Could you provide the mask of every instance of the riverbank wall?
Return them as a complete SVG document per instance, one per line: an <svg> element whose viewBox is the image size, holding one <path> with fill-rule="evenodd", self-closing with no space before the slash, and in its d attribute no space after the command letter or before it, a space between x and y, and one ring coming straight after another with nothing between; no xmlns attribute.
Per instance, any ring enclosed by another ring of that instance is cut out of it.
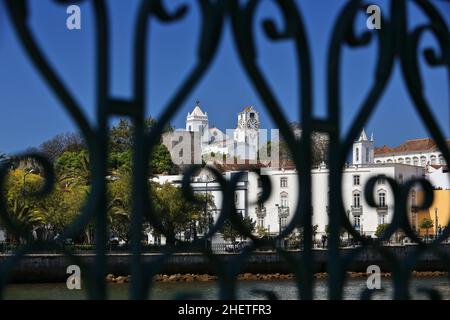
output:
<svg viewBox="0 0 450 320"><path fill-rule="evenodd" d="M68 266L76 263L64 255L39 253L25 255L15 265L10 273L10 282L19 283L52 282L65 282L68 276L66 272ZM240 254L214 254L215 259L220 263L213 264L205 255L198 253L178 253L165 258L155 273L168 275L175 274L205 274L216 275L218 272L214 265L225 266L235 264ZM239 273L265 274L287 274L293 272L293 268L285 259L275 252L254 252L246 257L244 261L239 262L241 266ZM368 265L378 265L382 272L392 272L393 268L378 252L367 247L353 259L346 270L353 272L366 272ZM107 258L107 273L118 275L126 275L131 274L130 268L132 259L132 255L128 253L108 253ZM444 262L441 258L429 250L421 254L413 270L420 271L448 271L449 261ZM327 272L328 262L328 254L327 250L314 249L312 254L314 273L321 273ZM387 252L402 261L414 254L418 247L415 246L384 247ZM82 262L85 269L93 270L95 262L95 253L81 253L76 255ZM140 260L147 265L158 265L162 255L157 253L143 253ZM450 252L450 244L441 245L440 251L448 256ZM3 266L6 261L13 256L3 253L0 257L0 265ZM290 252L291 257L297 260L302 259L303 252ZM345 248L340 250L342 258L348 255L354 250ZM81 271L83 278L83 265Z"/></svg>

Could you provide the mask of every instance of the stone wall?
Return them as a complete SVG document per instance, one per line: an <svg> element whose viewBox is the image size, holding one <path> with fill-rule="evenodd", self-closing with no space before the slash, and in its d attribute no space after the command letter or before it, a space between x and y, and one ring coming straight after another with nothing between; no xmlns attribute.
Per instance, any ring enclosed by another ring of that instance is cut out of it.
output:
<svg viewBox="0 0 450 320"><path fill-rule="evenodd" d="M66 267L72 264L78 264L65 256L58 254L30 254L23 257L13 270L10 280L14 282L22 282L26 283L37 282L58 282L67 280ZM195 274L217 274L215 267L204 255L195 253L177 253L166 259L155 273L168 274L186 273ZM277 273L291 273L293 270L285 260L277 254L272 252L255 252L249 256L239 273L258 273L262 274ZM392 268L378 253L372 250L366 249L354 259L347 271L365 272L368 266L374 264L380 266L382 272L391 272ZM131 254L123 253L107 254L108 273L116 275L130 275ZM414 269L418 271L446 271L443 261L430 252L425 252L420 258ZM313 250L314 271L318 273L327 271L327 250ZM86 266L81 266L82 277L86 276L89 270L93 270L95 254L78 254L77 258ZM401 261L415 250L417 246L400 246L398 247L385 247ZM216 254L215 256L219 261L221 266L231 264L238 258L239 254ZM162 257L158 253L146 253L141 256L142 261L147 264L154 264ZM291 252L292 257L301 260L302 252ZM0 255L0 264L2 265L11 255ZM450 255L450 245L442 245L442 250ZM343 256L351 252L347 249L340 249Z"/></svg>

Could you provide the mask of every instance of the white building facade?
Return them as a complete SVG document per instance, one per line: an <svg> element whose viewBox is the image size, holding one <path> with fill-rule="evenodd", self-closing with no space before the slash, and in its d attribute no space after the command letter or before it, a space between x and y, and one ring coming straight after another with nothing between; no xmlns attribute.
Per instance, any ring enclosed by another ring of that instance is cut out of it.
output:
<svg viewBox="0 0 450 320"><path fill-rule="evenodd" d="M379 225L388 223L392 220L394 212L394 198L386 177L392 178L400 184L415 178L428 178L434 187L449 188L448 171L436 169L428 170L421 165L410 164L403 162L377 161L373 135L369 139L364 131L354 143L352 155L353 164L349 165L342 169L342 198L348 219L357 231L367 236L375 237L375 233ZM238 185L235 197L236 207L244 216L248 216L256 222L256 230L263 230L271 236L276 236L288 225L296 211L299 199L299 177L296 169L289 169L262 167L259 172L268 177L271 183L271 195L263 204L257 202L262 193L261 179L253 172L245 171ZM326 234L329 210L328 204L329 192L329 170L324 165L311 170L312 182L312 224L317 226L317 240L322 235ZM205 192L212 195L215 203L213 218L217 221L222 203L222 193L217 183L208 180L212 178L204 174L200 174L198 178L191 183L196 192ZM369 206L364 195L364 189L369 179L375 176L380 176L373 190L373 196L377 204L376 208ZM416 190L412 190L410 197L410 221L414 230L418 228L417 214L413 211ZM171 176L161 176L159 182L170 181ZM238 172L225 172L224 177L229 178ZM219 234L212 241L221 242Z"/></svg>
<svg viewBox="0 0 450 320"><path fill-rule="evenodd" d="M391 148L385 145L385 146L375 149L374 163L402 163L410 165L425 167L428 165L446 165L445 159L437 146L432 139L428 138L409 140L394 148ZM449 147L450 145L450 140L446 140Z"/></svg>
<svg viewBox="0 0 450 320"><path fill-rule="evenodd" d="M369 178L380 175L393 178L400 183L416 177L423 177L425 173L424 168L400 164L351 166L343 170L342 198L351 224L362 234L374 237L379 224L389 223L393 216L394 201L392 193L384 178L377 182L374 192L374 198L378 202L378 207L370 207L364 196L364 187ZM256 224L256 228L264 230L273 237L277 235L290 223L298 205L299 188L298 173L293 169L288 170L267 168L261 168L261 174L268 176L271 183L272 189L270 197L260 206L257 201L263 192L261 182L257 174L250 172L245 172L237 186L235 196L236 209L244 216L249 216ZM323 167L312 170L312 224L317 226L317 239L326 233L326 227L328 223L328 198L329 186L328 182L329 172L327 168ZM216 208L210 209L215 222L219 216L223 198L219 183L212 181L207 181L212 177L199 176L191 185L195 192L207 193L213 196ZM181 176L160 176L157 181L161 183L168 182L181 186ZM212 242L223 242L220 235L216 235ZM238 172L226 172L224 177L229 178Z"/></svg>
<svg viewBox="0 0 450 320"><path fill-rule="evenodd" d="M439 189L446 190L450 190L450 178L449 171L447 166L439 165L438 166L434 165L430 165L426 167L426 177L434 188Z"/></svg>

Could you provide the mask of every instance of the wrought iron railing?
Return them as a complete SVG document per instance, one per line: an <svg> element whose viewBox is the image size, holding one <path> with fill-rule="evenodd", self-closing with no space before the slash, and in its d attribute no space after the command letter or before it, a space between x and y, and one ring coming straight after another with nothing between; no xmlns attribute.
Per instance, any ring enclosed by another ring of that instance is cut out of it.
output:
<svg viewBox="0 0 450 320"><path fill-rule="evenodd" d="M360 205L356 206L352 205L351 207L351 211L353 215L358 216L362 215L363 213L363 206Z"/></svg>
<svg viewBox="0 0 450 320"><path fill-rule="evenodd" d="M326 132L330 138L329 159L329 207L328 270L329 299L342 299L347 268L362 251L372 248L380 253L389 264L393 272L394 299L406 299L410 298L409 283L414 265L423 254L430 251L441 258L447 269L450 269L450 258L438 246L450 233L449 227L432 243L423 243L412 230L407 217L408 194L413 186L419 184L425 191L425 199L419 209L427 208L433 201L433 191L428 181L418 178L400 184L389 178L385 178L393 191L395 203L392 222L379 241L369 241L353 228L346 215L341 195L342 181L342 169L353 142L373 113L392 75L395 61L400 63L403 79L415 108L446 161L450 164L450 155L443 133L439 130L424 93L419 63L419 41L427 31L437 40L439 50L428 48L423 51L426 63L430 66L446 68L450 77L450 37L448 27L441 14L432 3L424 0L391 0L389 15L384 15L381 29L356 35L353 25L358 13L366 10L367 4L357 0L348 1L336 20L328 50L327 67L327 117L319 119L313 116L312 63L310 45L302 15L295 1L287 0L274 1L283 16L283 27L278 27L272 19L263 20L262 27L265 33L272 41L291 41L294 45L297 66L299 105L303 132L300 141L295 138L276 98L258 63L254 28L257 10L262 1L252 0L244 2L236 0L199 0L195 2L200 8L202 24L195 65L180 87L176 89L151 132L146 132L144 121L146 101L148 49L153 44L148 42L149 22L155 19L164 23L175 23L184 17L193 2L180 6L172 13L166 11L163 0L141 0L133 38L133 97L127 100L110 97L110 29L106 0L90 1L94 12L96 47L96 99L97 117L94 125L90 124L80 105L41 50L29 24L30 6L28 0L3 0L18 38L34 67L76 124L86 142L89 151L92 176L92 189L83 211L59 238L72 238L83 230L88 223L94 222L96 234L95 263L93 267L83 268L83 261L69 251L58 248L84 270L89 298L107 298L105 279L107 243L106 187L108 120L114 116L130 117L134 125L132 239L131 251L133 256L130 268L132 277L130 297L136 299L148 297L153 284L151 279L175 250L166 249L158 262L148 265L141 260L142 245L140 237L144 220L170 240L179 242L158 219L148 195L147 174L152 149L160 138L164 128L211 66L221 44L226 21L230 23L240 63L269 114L280 130L289 148L298 173L298 206L291 211L292 220L274 240L260 239L248 233L238 218L234 205L234 189L239 179L238 175L227 182L215 168L209 168L222 188L223 200L218 220L204 237L210 237L218 231L226 219L230 219L236 228L252 240L251 246L246 247L233 258L233 262L225 265L206 247L203 252L219 276L220 298L235 298L238 273L254 249L271 244L287 262L295 275L300 299L313 299L313 247L311 201L311 135L313 131ZM348 133L341 139L341 62L344 48L367 46L373 39L377 39L378 57L372 84ZM400 229L413 241L418 243L417 250L401 260L380 244ZM31 241L20 248L0 266L0 292L4 292L10 273L24 255L33 251L37 245ZM301 227L304 234L301 259L297 260L291 253L276 245L277 241L286 238L294 229ZM29 153L16 156L33 158L41 164L45 173L45 184L37 196L44 196L52 189L54 174L50 162L39 154ZM360 245L343 255L339 249L340 231L343 226ZM428 19L426 23L411 29L407 13L407 6L416 5ZM24 232L8 215L4 197L0 201L0 215L9 232L20 235ZM365 186L365 197L369 206L377 207L373 193L378 177L372 177ZM184 174L183 188L188 198L194 201L189 185L192 175L200 169L193 165ZM271 189L270 182L266 175L261 175L263 190L262 201L268 200ZM9 167L3 164L0 171L0 181L4 184ZM203 241L202 237L191 243L179 243L178 248L196 246ZM370 291L362 293L363 298L370 297ZM72 2L60 0L54 2L67 3ZM48 246L57 245L49 241Z"/></svg>

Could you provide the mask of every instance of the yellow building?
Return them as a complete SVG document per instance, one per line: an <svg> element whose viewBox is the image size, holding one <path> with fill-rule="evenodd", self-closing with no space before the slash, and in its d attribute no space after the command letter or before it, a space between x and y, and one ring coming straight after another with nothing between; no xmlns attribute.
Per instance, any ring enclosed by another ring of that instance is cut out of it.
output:
<svg viewBox="0 0 450 320"><path fill-rule="evenodd" d="M434 190L434 199L433 203L428 210L419 211L417 216L416 223L416 227L419 231L421 236L426 235L426 229L420 229L420 222L425 218L431 219L433 222L433 227L428 230L429 235L436 235L436 226L439 233L439 226L442 230L448 225L450 218L450 190ZM418 198L418 204L421 202ZM421 195L418 194L419 199Z"/></svg>

